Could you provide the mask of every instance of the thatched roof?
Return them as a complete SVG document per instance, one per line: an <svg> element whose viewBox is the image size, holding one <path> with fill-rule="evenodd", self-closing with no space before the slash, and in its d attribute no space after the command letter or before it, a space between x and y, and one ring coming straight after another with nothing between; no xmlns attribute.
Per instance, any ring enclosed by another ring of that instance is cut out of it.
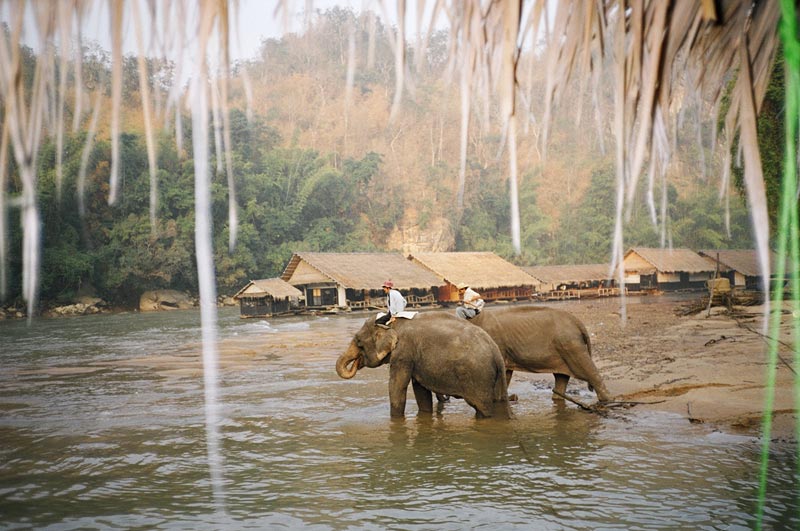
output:
<svg viewBox="0 0 800 531"><path fill-rule="evenodd" d="M760 272L757 253L755 250L700 250L700 254L707 257L715 263L718 255L719 257L721 271L732 270L736 271L746 276L760 276ZM777 254L771 253L770 262L774 274L777 264Z"/></svg>
<svg viewBox="0 0 800 531"><path fill-rule="evenodd" d="M689 249L683 248L675 248L671 249L638 247L628 250L625 255L624 262L625 271L629 271L635 255L642 259L656 270L660 272L685 272L689 273L706 272L713 272L716 268L715 262Z"/></svg>
<svg viewBox="0 0 800 531"><path fill-rule="evenodd" d="M491 252L433 252L429 253L415 253L409 256L410 260L424 266L446 282L456 285L464 283L476 289L490 289L504 287L535 286L541 284L538 280L521 269Z"/></svg>
<svg viewBox="0 0 800 531"><path fill-rule="evenodd" d="M522 269L531 275L543 282L552 284L587 281L599 281L613 279L613 275L609 273L610 269L610 264L585 264L583 265L561 265L539 266L523 266Z"/></svg>
<svg viewBox="0 0 800 531"><path fill-rule="evenodd" d="M294 254L282 275L282 279L295 285L309 283L295 274L298 270L309 269L317 273L316 281L327 279L348 288L366 290L380 290L384 281L391 279L396 289L428 289L441 284L439 278L427 270L405 259L401 254L393 253L333 253L299 252ZM315 280L313 276L305 275L306 280Z"/></svg>
<svg viewBox="0 0 800 531"><path fill-rule="evenodd" d="M245 297L256 298L271 296L276 299L291 298L296 299L300 299L304 296L301 291L279 278L268 278L270 279L252 280L232 297L237 300Z"/></svg>

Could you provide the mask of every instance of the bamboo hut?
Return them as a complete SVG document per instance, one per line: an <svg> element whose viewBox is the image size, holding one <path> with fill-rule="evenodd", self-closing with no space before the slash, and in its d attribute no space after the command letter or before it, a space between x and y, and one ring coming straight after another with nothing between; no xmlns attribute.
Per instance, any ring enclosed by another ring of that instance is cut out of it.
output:
<svg viewBox="0 0 800 531"><path fill-rule="evenodd" d="M614 276L610 271L610 264L584 264L577 265L522 266L522 269L542 282L540 290L547 293L560 292L568 292L575 293L577 297L586 296L603 296L618 295L619 293Z"/></svg>
<svg viewBox="0 0 800 531"><path fill-rule="evenodd" d="M239 301L240 307L240 317L244 318L259 317L267 317L298 312L301 308L302 292L279 278L268 278L270 279L252 280L234 295L233 299Z"/></svg>
<svg viewBox="0 0 800 531"><path fill-rule="evenodd" d="M706 289L706 282L714 277L716 265L713 261L689 249L683 248L669 249L637 247L628 250L625 254L623 261L626 288L636 291L669 291Z"/></svg>
<svg viewBox="0 0 800 531"><path fill-rule="evenodd" d="M403 294L411 307L435 304L433 289L440 284L438 277L427 270L409 262L399 253L334 253L298 252L293 255L280 278L301 290L305 295L306 307L331 311L341 310L385 308L385 297L381 287L384 281L391 280L396 288Z"/></svg>
<svg viewBox="0 0 800 531"><path fill-rule="evenodd" d="M491 252L432 252L430 253L415 253L408 256L410 261L423 267L435 274L441 281L437 293L437 300L441 302L457 302L459 298L457 286L462 283L468 285L480 293L485 301L530 299L540 282L522 269Z"/></svg>
<svg viewBox="0 0 800 531"><path fill-rule="evenodd" d="M734 288L753 290L761 290L763 286L763 279L760 271L757 252L753 249L745 250L700 250L700 254L719 264L720 276L728 278ZM777 253L771 253L770 262L772 269L772 276L774 276L777 262Z"/></svg>

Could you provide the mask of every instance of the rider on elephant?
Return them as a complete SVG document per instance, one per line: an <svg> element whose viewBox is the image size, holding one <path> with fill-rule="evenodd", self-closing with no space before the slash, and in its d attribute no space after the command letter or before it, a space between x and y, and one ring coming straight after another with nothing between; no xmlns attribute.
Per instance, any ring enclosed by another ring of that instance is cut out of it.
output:
<svg viewBox="0 0 800 531"><path fill-rule="evenodd" d="M384 315L377 318L375 323L380 326L386 328L396 320L396 316L401 312L404 311L407 303L405 299L399 291L393 288L393 283L390 279L383 283L382 288L387 297L386 301L387 307L387 313Z"/></svg>
<svg viewBox="0 0 800 531"><path fill-rule="evenodd" d="M480 295L469 287L469 285L465 283L461 283L457 285L460 297L462 300L462 305L456 309L456 316L465 319L471 319L478 315L484 306L484 302Z"/></svg>

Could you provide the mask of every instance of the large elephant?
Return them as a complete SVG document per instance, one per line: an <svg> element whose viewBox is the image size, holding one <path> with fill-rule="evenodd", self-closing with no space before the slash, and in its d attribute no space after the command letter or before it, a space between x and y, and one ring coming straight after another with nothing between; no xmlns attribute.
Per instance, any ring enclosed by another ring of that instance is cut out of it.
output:
<svg viewBox="0 0 800 531"><path fill-rule="evenodd" d="M336 370L339 376L346 379L352 378L363 366L373 368L389 363L389 386L390 412L392 417L404 417L408 385L411 381L420 412L433 412L432 392L460 397L475 409L478 417L493 417L496 405L508 412L507 388L503 358L497 346L487 333L451 315L440 313L418 313L411 319L398 318L388 329L375 324L375 316L369 317L350 343L349 347L336 361Z"/></svg>
<svg viewBox="0 0 800 531"><path fill-rule="evenodd" d="M588 382L590 390L594 389L600 401L609 401L611 397L591 357L591 343L587 330L580 320L568 312L552 308L531 306L511 306L486 309L469 322L485 330L500 348L506 365L506 380L509 384L514 370L537 373L553 373L555 378L555 392L565 393L570 376Z"/></svg>

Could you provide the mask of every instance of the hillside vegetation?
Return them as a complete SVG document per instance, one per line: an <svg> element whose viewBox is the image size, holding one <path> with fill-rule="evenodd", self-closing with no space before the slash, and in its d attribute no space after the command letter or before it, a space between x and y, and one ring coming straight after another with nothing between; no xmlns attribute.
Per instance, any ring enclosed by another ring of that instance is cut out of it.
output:
<svg viewBox="0 0 800 531"><path fill-rule="evenodd" d="M457 85L447 81L447 38L434 34L423 58L410 51L413 82L397 119L388 123L394 88L393 55L379 23L373 62L369 62L367 19L335 8L320 15L307 33L264 41L258 56L235 67L247 73L250 87L234 80L230 114L232 159L240 224L236 249L228 253L228 188L223 168L214 154L214 230L218 291L231 295L250 279L278 276L294 250L333 251L492 251L520 264L590 263L608 261L615 208L614 140L602 118L595 119L591 94L581 94L578 85L561 97L561 113L554 117L544 159L540 123L520 123L519 169L522 255L513 255L509 233L508 173L500 121L493 103L474 100L467 159L464 209L456 207L459 166L460 97ZM123 70L127 80L123 118L121 200L108 206L110 147L107 130L98 130L82 182L80 170L90 116L82 116L82 129L67 138L63 152L63 182L57 183L55 142L41 151L39 200L44 230L41 297L45 302L67 302L81 291L91 291L115 304L132 304L145 289L170 288L195 292L193 171L190 118L183 116L180 148L172 121L166 120L158 139L158 207L155 227L149 219L150 187L136 59L126 58ZM626 219L626 245L737 248L751 246L747 213L738 196L730 197L730 236L725 229L725 209L718 197L719 158L709 149L712 124L698 131L689 119L675 142L666 202L662 207L660 183L654 184L653 214L666 225L663 233L652 224L645 182L641 189L642 199ZM110 87L110 58L102 49L85 49L84 83ZM21 235L18 216L11 214L10 300L20 297ZM534 115L540 117L545 68L535 55L522 57L531 73L530 99ZM161 80L174 75L174 65L149 60L150 86L165 106ZM352 91L346 88L350 27L354 34L356 66ZM8 193L18 195L21 189L13 162L9 162ZM599 109L608 111L612 103L598 94ZM33 51L27 50L26 61L34 63ZM681 112L695 112L689 102Z"/></svg>

